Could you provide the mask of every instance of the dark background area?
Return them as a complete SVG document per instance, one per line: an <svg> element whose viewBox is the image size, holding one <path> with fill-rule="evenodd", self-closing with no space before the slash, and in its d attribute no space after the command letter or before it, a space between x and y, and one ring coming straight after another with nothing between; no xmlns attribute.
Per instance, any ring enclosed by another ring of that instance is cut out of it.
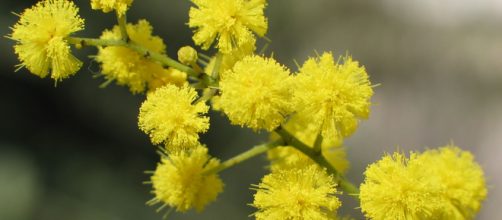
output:
<svg viewBox="0 0 502 220"><path fill-rule="evenodd" d="M316 51L333 51L339 55L348 51L367 68L373 83L383 84L375 89L371 118L361 123L359 130L346 141L351 163L349 178L360 184L366 165L379 159L384 152L418 150L447 144L452 140L462 148L472 151L485 170L489 186L489 194L478 219L493 219L502 200L502 175L499 162L502 157L502 28L502 2L493 0L415 0L409 1L387 0L370 1L292 0L271 0L265 14L269 17L269 38L273 40L270 49L278 60L295 70L293 59L302 62ZM137 113L144 96L130 94L127 88L112 84L104 89L98 88L103 79L93 77L100 67L87 57L96 53L96 48L86 48L75 51L78 57L85 62L84 67L76 76L55 85L51 79L40 79L23 69L15 73L15 66L18 62L12 48L13 42L5 38L0 41L0 220L119 219L161 219L161 215L155 213L155 208L146 206L145 202L151 198L150 186L142 184L150 178L144 171L154 169L159 158L148 137L137 128ZM173 214L171 219L246 219L255 210L247 204L252 202L251 184L256 184L265 173L266 159L259 157L223 172L222 177L226 185L224 193L202 213ZM185 25L188 20L189 1L135 0L128 19L133 22L143 18L150 20L155 33L163 38L172 58L180 46L192 45L190 29ZM254 145L267 140L266 134L255 134L249 130L229 125L228 120L218 113L212 113L210 131L201 138L208 145L211 154L224 160ZM103 29L112 27L115 23L114 15L91 10L89 0L76 1L86 22L86 29L76 36L98 37ZM0 4L0 35L4 36L10 33L9 27L16 23L17 17L9 12L19 13L37 1L2 0ZM356 218L361 218L357 205L352 200L345 198L341 213L353 213Z"/></svg>

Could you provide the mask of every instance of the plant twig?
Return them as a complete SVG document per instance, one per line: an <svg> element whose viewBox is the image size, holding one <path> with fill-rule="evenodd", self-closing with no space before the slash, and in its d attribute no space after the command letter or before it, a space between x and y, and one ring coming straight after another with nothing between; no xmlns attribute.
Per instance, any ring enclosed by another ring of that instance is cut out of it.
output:
<svg viewBox="0 0 502 220"><path fill-rule="evenodd" d="M314 152L318 153L322 153L322 143L323 141L322 132L319 132L317 135L316 139L315 140L313 148Z"/></svg>
<svg viewBox="0 0 502 220"><path fill-rule="evenodd" d="M213 169L206 171L206 173L217 173L224 170L232 167L242 162L259 155L266 152L271 149L278 146L283 145L283 141L282 140L278 140L273 142L265 144L255 146L248 150L223 162L217 167Z"/></svg>
<svg viewBox="0 0 502 220"><path fill-rule="evenodd" d="M127 23L126 14L121 14L117 12L116 15L117 15L117 19L121 33L122 40L125 42L129 42L130 39L129 38L127 31Z"/></svg>
<svg viewBox="0 0 502 220"><path fill-rule="evenodd" d="M190 67L180 63L166 55L152 51L140 45L130 41L128 42L122 40L108 39L85 38L75 37L69 37L66 39L68 43L73 44L84 46L122 46L127 47L137 52L143 56L143 57L148 58L161 63L166 66L172 67L184 72L185 72L190 76L195 78L203 82L204 86L207 87L212 86L215 81L212 77L208 75L203 73L199 73Z"/></svg>
<svg viewBox="0 0 502 220"><path fill-rule="evenodd" d="M339 187L348 194L358 198L357 196L359 193L358 188L350 182L332 166L320 152L317 152L312 148L305 144L299 140L281 126L274 131L279 134L287 145L293 147L301 152L310 158L320 166L326 168L327 172L334 176L338 182Z"/></svg>

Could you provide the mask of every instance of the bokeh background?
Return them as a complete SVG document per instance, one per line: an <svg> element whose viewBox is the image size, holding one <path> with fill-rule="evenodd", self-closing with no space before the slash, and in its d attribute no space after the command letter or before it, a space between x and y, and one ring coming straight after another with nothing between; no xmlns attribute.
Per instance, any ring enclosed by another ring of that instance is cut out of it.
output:
<svg viewBox="0 0 502 220"><path fill-rule="evenodd" d="M489 188L489 195L477 219L493 219L500 215L502 175L500 163L502 152L502 0L377 0L373 1L357 0L271 0L266 11L270 24L268 37L273 41L270 47L277 59L295 70L294 59L302 62L316 51L333 51L339 55L348 51L367 68L373 83L382 85L376 88L370 119L361 123L359 130L346 141L352 165L348 177L359 185L366 165L380 159L383 153L397 150L418 150L447 144L451 141L465 149L471 150L486 172ZM12 41L2 37L0 46L0 220L65 220L110 219L114 220L161 219L161 214L155 213L155 208L146 206L145 202L151 198L150 187L141 182L150 179L144 171L154 169L159 158L146 135L137 128L137 113L144 96L130 94L127 88L111 85L104 89L97 88L104 80L93 78L100 68L87 57L97 51L93 47L75 51L86 64L76 76L55 85L50 79L39 79L24 69L14 73L15 66L18 62L12 48ZM172 214L169 219L247 219L255 210L247 204L253 202L250 184L257 183L266 172L266 161L264 157L258 157L221 174L226 184L224 193L202 213ZM137 0L130 11L129 20L147 19L153 24L155 33L164 38L168 46L168 52L173 58L180 45L192 45L191 32L186 25L190 4L189 0ZM213 155L225 159L267 139L264 133L258 134L229 124L226 118L217 113L212 113L210 131L201 138ZM115 24L114 15L90 10L89 0L77 0L82 15L86 20L86 29L79 36L99 36L101 31ZM37 1L1 0L0 5L0 35L5 36L18 18L10 12L19 13ZM362 219L359 209L351 199L344 198L346 202L340 212Z"/></svg>

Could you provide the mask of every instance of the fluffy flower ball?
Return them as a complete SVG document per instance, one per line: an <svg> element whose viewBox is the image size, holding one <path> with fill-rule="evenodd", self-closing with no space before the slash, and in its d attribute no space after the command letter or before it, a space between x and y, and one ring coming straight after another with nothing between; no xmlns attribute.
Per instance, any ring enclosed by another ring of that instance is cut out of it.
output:
<svg viewBox="0 0 502 220"><path fill-rule="evenodd" d="M98 10L100 9L104 12L106 13L115 10L120 14L123 15L127 11L128 7L132 4L133 0L91 0L91 5L92 9Z"/></svg>
<svg viewBox="0 0 502 220"><path fill-rule="evenodd" d="M139 93L143 92L147 89L151 91L159 86L159 83L182 85L184 80L179 77L173 76L173 71L164 69L162 65L143 56L135 51L124 46L110 46L106 47L100 47L97 55L95 58L101 65L101 71L105 78L109 80L115 80L120 85L127 85L132 93ZM126 28L131 41L152 51L158 53L165 53L166 47L161 38L152 35L152 28L148 21L144 20L140 20L137 24L127 24ZM109 40L121 40L121 35L120 28L116 26L111 30L105 30L100 39Z"/></svg>
<svg viewBox="0 0 502 220"><path fill-rule="evenodd" d="M392 155L387 155L377 162L369 166L365 172L365 181L360 187L361 210L368 218L376 220L393 219L398 220L431 219L434 212L440 208L440 202L437 196L439 189L428 181L428 176L424 171L422 164L418 163L416 159L417 154L412 154L410 159L406 158L404 154L395 153Z"/></svg>
<svg viewBox="0 0 502 220"><path fill-rule="evenodd" d="M165 143L167 149L172 150L194 146L198 143L198 133L207 131L209 127L209 118L200 115L207 113L208 107L205 103L201 102L193 104L197 96L196 90L186 85L180 88L173 85L167 85L156 90L148 95L146 101L140 106L139 121L139 128L150 136L152 143L156 144Z"/></svg>
<svg viewBox="0 0 502 220"><path fill-rule="evenodd" d="M336 184L331 176L316 166L311 165L300 169L277 170L265 176L260 184L256 186L257 193L254 196L253 206L259 210L254 214L257 220L281 220L285 219L300 220L317 220L328 219L336 214L337 209L342 205L336 196Z"/></svg>
<svg viewBox="0 0 502 220"><path fill-rule="evenodd" d="M50 73L51 78L58 81L76 73L80 68L82 64L79 60L72 55L70 46L65 38L78 31L84 29L84 20L79 17L78 13L78 9L73 2L65 0L45 0L40 2L31 8L26 10L20 15L20 19L12 29L12 34L8 37L16 41L14 49L20 60L19 68L25 67L32 73L40 77L44 78Z"/></svg>
<svg viewBox="0 0 502 220"><path fill-rule="evenodd" d="M226 72L220 82L221 96L219 100L219 105L223 111L229 118L232 124L236 124L249 127L255 130L264 129L271 131L283 122L284 118L291 110L289 99L290 97L290 80L289 71L284 67L271 58L265 58L255 55L253 56L248 56L237 62L232 69Z"/></svg>
<svg viewBox="0 0 502 220"><path fill-rule="evenodd" d="M396 153L392 156L386 155L379 161L369 166L365 172L366 179L360 188L361 209L367 217L375 220L388 219L404 220L415 219L462 220L474 218L486 196L486 187L483 173L478 164L474 162L473 157L469 152L462 151L456 146L447 146L436 150L429 150L421 154L412 153L408 160L403 154Z"/></svg>
<svg viewBox="0 0 502 220"><path fill-rule="evenodd" d="M213 43L215 39L218 39L216 46L221 53L228 53L237 48L255 39L253 32L262 37L266 33L268 23L263 11L266 6L266 0L221 0L217 1L211 0L192 0L196 7L192 7L189 12L189 20L188 24L190 28L196 28L193 39L197 45L202 45L203 49L208 49Z"/></svg>
<svg viewBox="0 0 502 220"><path fill-rule="evenodd" d="M306 61L301 68L299 73L296 77L296 85L294 95L295 110L300 114L309 119L321 131L324 137L334 135L338 138L342 138L348 136L354 132L357 127L358 120L368 118L370 109L370 99L373 93L368 76L364 67L360 66L357 61L353 61L351 57L344 57L341 63L335 63L332 53L325 53L317 58L311 58Z"/></svg>
<svg viewBox="0 0 502 220"><path fill-rule="evenodd" d="M177 211L184 212L193 209L201 212L207 204L215 200L218 194L223 191L223 183L217 174L208 172L219 165L219 160L210 157L207 153L207 148L198 145L191 150L174 152L168 155L164 155L151 178L151 182L153 186L153 191L155 198L148 203L152 205L159 203L163 203L176 208Z"/></svg>
<svg viewBox="0 0 502 220"><path fill-rule="evenodd" d="M440 211L438 219L474 219L476 214L480 210L482 201L486 198L487 192L485 180L483 171L479 165L474 161L474 157L470 152L464 151L453 145L449 145L438 149L428 150L421 155L418 159L423 164L428 164L427 168L435 178L431 180L436 185L440 187L444 206Z"/></svg>

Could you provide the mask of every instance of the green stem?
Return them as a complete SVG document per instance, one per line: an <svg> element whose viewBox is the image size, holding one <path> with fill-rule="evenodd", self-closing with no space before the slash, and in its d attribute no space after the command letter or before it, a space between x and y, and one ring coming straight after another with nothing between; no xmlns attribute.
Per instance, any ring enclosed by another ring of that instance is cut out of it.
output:
<svg viewBox="0 0 502 220"><path fill-rule="evenodd" d="M202 53L198 53L198 56L206 60L206 61L210 61L212 58L211 57L206 55Z"/></svg>
<svg viewBox="0 0 502 220"><path fill-rule="evenodd" d="M314 149L315 153L316 152L322 153L322 143L323 139L322 134L323 133L319 132L315 140L313 149Z"/></svg>
<svg viewBox="0 0 502 220"><path fill-rule="evenodd" d="M68 43L73 44L79 44L82 46L93 46L97 47L102 46L127 46L127 43L121 40L109 39L104 39L86 38L70 37L68 38L67 39Z"/></svg>
<svg viewBox="0 0 502 220"><path fill-rule="evenodd" d="M182 64L171 58L165 55L155 52L151 51L146 48L134 43L129 43L128 46L130 49L134 50L144 56L160 62L165 65L168 66L175 68L181 71L185 72L191 76L198 78L202 75L200 74L195 71L190 67Z"/></svg>
<svg viewBox="0 0 502 220"><path fill-rule="evenodd" d="M209 170L204 173L217 173L229 168L230 168L242 162L259 155L266 152L271 149L278 146L283 145L283 140L279 140L269 143L255 146L248 150L223 162L219 166Z"/></svg>
<svg viewBox="0 0 502 220"><path fill-rule="evenodd" d="M117 20L120 28L122 40L125 42L129 42L129 37L127 31L127 26L126 28L127 23L126 14L119 14L117 11L116 16L117 14Z"/></svg>
<svg viewBox="0 0 502 220"><path fill-rule="evenodd" d="M217 89L215 88L205 88L201 97L194 102L196 103L200 103L200 102L204 103L212 98L217 93Z"/></svg>
<svg viewBox="0 0 502 220"><path fill-rule="evenodd" d="M144 47L135 43L131 42L126 42L122 40L105 39L85 38L74 37L70 37L66 40L72 44L79 44L83 46L122 46L127 47L137 52L146 58L149 58L153 60L157 61L166 66L172 67L184 72L191 76L201 80L202 81L211 81L204 78L210 78L206 74L198 73L188 66L182 64L171 58L166 55L151 51Z"/></svg>
<svg viewBox="0 0 502 220"><path fill-rule="evenodd" d="M344 190L347 194L357 197L359 193L357 187L350 182L331 165L322 154L321 151L317 152L312 148L305 144L299 140L286 130L280 126L274 131L279 134L287 145L291 146L298 150L310 158L315 162L322 167L326 168L327 172L334 176L338 180L338 184L342 190Z"/></svg>
<svg viewBox="0 0 502 220"><path fill-rule="evenodd" d="M219 79L219 72L222 61L222 59L223 55L221 53L217 53L215 62L212 72L211 76L215 79Z"/></svg>
<svg viewBox="0 0 502 220"><path fill-rule="evenodd" d="M216 81L219 81L219 70L221 65L222 59L222 53L217 53L215 63L211 74L211 78L207 78L213 81L207 82L200 82L208 86L210 85L214 86L212 88L208 88L204 90L203 96L199 98L196 102L205 102L211 99L217 92L217 88L213 88L216 83Z"/></svg>

